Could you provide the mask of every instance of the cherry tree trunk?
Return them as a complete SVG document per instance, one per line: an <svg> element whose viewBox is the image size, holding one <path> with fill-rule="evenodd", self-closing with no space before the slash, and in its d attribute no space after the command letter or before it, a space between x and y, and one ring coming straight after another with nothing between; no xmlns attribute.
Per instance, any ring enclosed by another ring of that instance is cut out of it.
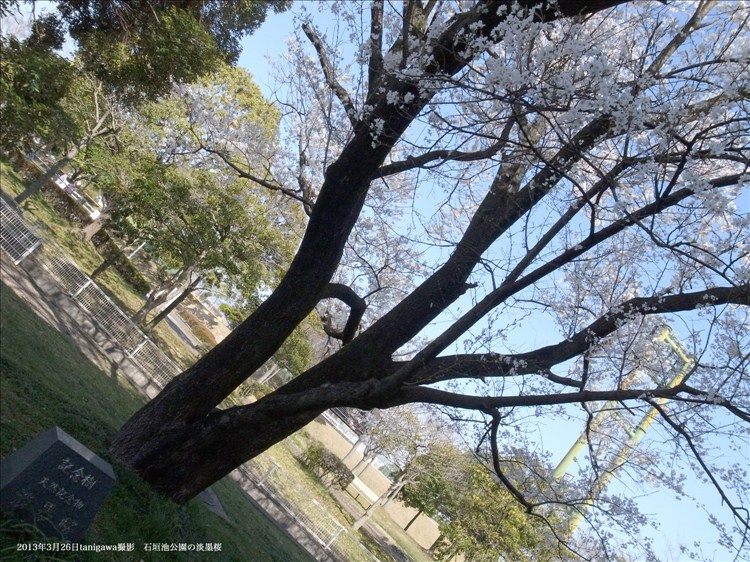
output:
<svg viewBox="0 0 750 562"><path fill-rule="evenodd" d="M283 402L270 409L257 403L245 408L256 410L249 415L252 421L237 429L227 415L217 409L208 419L194 424L171 424L157 415L139 418L139 424L150 427L152 431L149 439L144 440L139 432L126 431L128 424L110 443L110 449L117 460L135 470L157 491L171 498L178 503L186 502L248 460L302 428L319 415L321 411L311 411L285 416Z"/></svg>

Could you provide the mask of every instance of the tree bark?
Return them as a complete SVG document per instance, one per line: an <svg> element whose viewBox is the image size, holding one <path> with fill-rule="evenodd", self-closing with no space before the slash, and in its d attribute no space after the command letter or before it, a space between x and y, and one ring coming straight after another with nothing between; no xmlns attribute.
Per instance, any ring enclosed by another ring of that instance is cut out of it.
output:
<svg viewBox="0 0 750 562"><path fill-rule="evenodd" d="M323 410L296 411L293 397L270 405L266 398L250 406L243 406L247 414L239 424L224 411L218 409L206 418L198 420L191 424L165 423L162 418L148 415L140 418L139 423L148 425L154 429L154 434L148 442L144 442L136 433L122 431L115 436L109 448L117 459L134 469L156 490L170 497L178 503L184 503L249 459L261 453L269 447L297 431L315 419Z"/></svg>
<svg viewBox="0 0 750 562"><path fill-rule="evenodd" d="M64 156L59 159L42 174L30 183L15 199L16 203L20 204L33 195L37 193L49 182L54 180L61 172L76 156L81 148L80 145L74 145Z"/></svg>

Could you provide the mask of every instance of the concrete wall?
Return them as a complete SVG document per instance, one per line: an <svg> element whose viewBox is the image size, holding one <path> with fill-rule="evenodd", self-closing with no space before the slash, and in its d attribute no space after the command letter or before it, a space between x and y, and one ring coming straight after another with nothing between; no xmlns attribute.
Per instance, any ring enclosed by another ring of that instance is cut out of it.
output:
<svg viewBox="0 0 750 562"><path fill-rule="evenodd" d="M383 495L390 487L391 481L377 469L368 464L351 485L347 488L347 492L364 508L369 507L374 499ZM312 437L320 441L332 452L342 459L351 451L353 444L339 433L333 426L326 422L322 416L304 428ZM407 532L422 547L428 549L432 546L439 536L440 532L436 522L425 515L420 515ZM385 506L386 513L403 529L417 515L417 510L406 506L397 499ZM362 458L362 454L357 450L346 463L351 470Z"/></svg>
<svg viewBox="0 0 750 562"><path fill-rule="evenodd" d="M328 449L342 459L348 453L352 446L336 429L329 424L325 422L323 418L319 417L304 428L311 436L325 444Z"/></svg>
<svg viewBox="0 0 750 562"><path fill-rule="evenodd" d="M430 549L440 536L439 528L436 522L428 516L421 514L408 529L407 533L421 546L426 549ZM403 530L409 523L417 515L418 510L407 506L395 499L384 508L389 515Z"/></svg>

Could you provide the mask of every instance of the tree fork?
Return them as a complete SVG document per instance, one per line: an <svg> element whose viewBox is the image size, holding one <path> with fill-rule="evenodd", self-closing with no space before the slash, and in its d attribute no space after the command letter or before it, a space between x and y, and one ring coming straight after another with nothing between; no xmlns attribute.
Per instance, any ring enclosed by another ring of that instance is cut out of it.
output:
<svg viewBox="0 0 750 562"><path fill-rule="evenodd" d="M287 395L275 392L253 404L222 410L217 409L201 419L162 424L162 417L145 408L135 421L131 419L110 442L110 450L117 460L135 471L155 489L180 503L184 503L243 463L263 452L271 446L304 427L329 407L340 406L370 407L383 398L380 394L382 386L374 379L369 383L345 383L324 386L301 394Z"/></svg>
<svg viewBox="0 0 750 562"><path fill-rule="evenodd" d="M132 439L132 435L121 432L110 442L110 450L118 461L132 469L154 489L181 504L188 501L239 466L305 426L323 411L306 411L289 416L282 404L273 409L258 408L253 421L244 423L239 428L236 420L224 412L218 412L199 422L170 428L165 434L160 432L154 433L150 442Z"/></svg>

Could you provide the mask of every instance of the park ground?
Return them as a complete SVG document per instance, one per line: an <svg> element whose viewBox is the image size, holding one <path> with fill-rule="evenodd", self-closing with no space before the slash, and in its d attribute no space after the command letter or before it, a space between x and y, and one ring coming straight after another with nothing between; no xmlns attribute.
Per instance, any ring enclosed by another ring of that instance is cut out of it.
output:
<svg viewBox="0 0 750 562"><path fill-rule="evenodd" d="M24 271L4 259L3 270L0 358L0 456L5 456L47 428L58 425L108 461L107 439L145 400L110 364L105 356L61 314L35 294L33 280L26 279L27 290L22 290ZM116 467L118 481L84 540L90 544L132 544L135 550L115 555L114 560L170 560L203 559L204 554L168 553L148 554L141 549L147 543L222 544L222 551L211 554L212 560L246 560L249 551L258 562L308 560L314 559L288 535L283 522L274 521L232 481L226 478L213 487L229 521L217 516L198 498L181 507L157 495L124 467ZM360 537L382 561L403 559L430 560L430 556L406 535L382 512ZM92 248L85 248L75 236L75 226L58 214L47 199L38 195L29 206L54 239L90 267L99 259ZM39 560L39 554L16 552L18 542L39 540L33 528L3 520L1 559ZM178 364L185 366L194 360L194 352L173 328L166 324L155 337ZM307 484L327 501L345 523L351 524L363 507L341 493L336 500L315 481ZM141 297L113 272L106 272L104 286L125 310L133 311ZM21 187L22 180L4 163L1 188L11 193ZM275 453L304 478L304 470L287 449ZM101 552L67 557L56 555L56 559L103 560ZM399 556L389 556L389 548Z"/></svg>

